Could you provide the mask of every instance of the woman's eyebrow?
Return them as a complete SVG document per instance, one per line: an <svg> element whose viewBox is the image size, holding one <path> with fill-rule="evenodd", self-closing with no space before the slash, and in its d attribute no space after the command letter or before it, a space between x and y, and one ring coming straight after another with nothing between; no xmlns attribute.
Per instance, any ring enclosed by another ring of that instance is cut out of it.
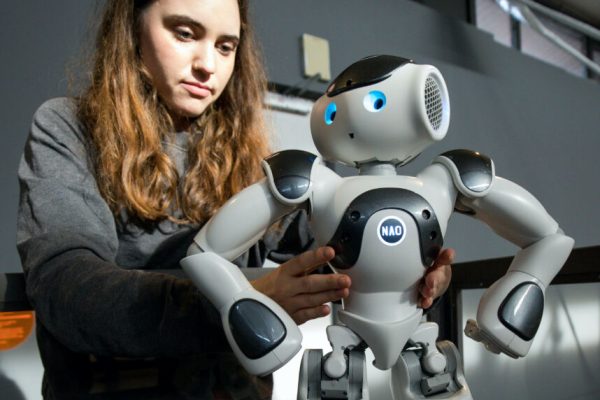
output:
<svg viewBox="0 0 600 400"><path fill-rule="evenodd" d="M184 15L173 14L164 17L164 22L171 24L181 24L188 25L196 29L203 30L205 29L202 23L188 16Z"/></svg>

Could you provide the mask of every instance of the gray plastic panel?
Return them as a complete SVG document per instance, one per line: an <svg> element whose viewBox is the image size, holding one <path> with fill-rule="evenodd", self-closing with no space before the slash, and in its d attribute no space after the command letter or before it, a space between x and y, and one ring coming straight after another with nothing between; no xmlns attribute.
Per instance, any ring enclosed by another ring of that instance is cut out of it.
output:
<svg viewBox="0 0 600 400"><path fill-rule="evenodd" d="M257 301L245 299L238 302L231 307L229 315L229 322L232 334L241 351L250 359L259 359L268 353L282 342L286 335L286 330L284 325L276 315L263 305Z"/></svg>
<svg viewBox="0 0 600 400"><path fill-rule="evenodd" d="M515 288L507 297L501 306L499 313L499 318L506 327L525 340L530 340L534 338L540 324L543 312L544 298L543 292L539 286L534 283L525 283Z"/></svg>

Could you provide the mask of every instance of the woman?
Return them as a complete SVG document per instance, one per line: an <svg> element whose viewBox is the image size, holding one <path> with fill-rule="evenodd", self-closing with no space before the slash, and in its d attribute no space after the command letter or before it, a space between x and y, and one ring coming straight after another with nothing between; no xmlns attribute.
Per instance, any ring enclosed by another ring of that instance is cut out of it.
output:
<svg viewBox="0 0 600 400"><path fill-rule="evenodd" d="M270 152L260 110L266 83L248 21L247 0L107 0L98 35L90 84L81 97L47 100L36 113L19 170L21 196L18 223L18 247L27 281L27 292L38 319L38 343L45 370L43 392L46 399L88 398L101 391L104 398L269 398L270 380L247 376L229 352L218 314L189 281L163 272L176 269L197 230L226 199L261 177L259 161ZM253 283L255 287L279 302L298 323L330 313L325 303L346 297L350 283L348 276L305 274L334 257L331 247L308 250L313 244L302 213L289 216L236 262L243 267L260 266L266 255L283 263L280 268ZM448 287L452 251L444 251L423 282L421 305L425 308ZM142 380L125 379L139 365L144 371Z"/></svg>

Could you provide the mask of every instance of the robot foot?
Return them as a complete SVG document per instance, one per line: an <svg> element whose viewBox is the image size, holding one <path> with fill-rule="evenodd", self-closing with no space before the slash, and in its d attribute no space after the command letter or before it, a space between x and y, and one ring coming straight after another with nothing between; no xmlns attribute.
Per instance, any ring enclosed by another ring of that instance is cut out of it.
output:
<svg viewBox="0 0 600 400"><path fill-rule="evenodd" d="M426 356L429 351L420 345L407 347L392 370L393 399L438 399L471 400L472 397L464 376L461 357L455 345L449 341L441 341L436 343L439 354L445 358L445 365L443 369L437 372L430 372Z"/></svg>
<svg viewBox="0 0 600 400"><path fill-rule="evenodd" d="M369 400L368 396L364 350L349 350L346 355L347 357L347 369L344 375L338 378L332 378L327 375L325 371L324 364L330 354L323 356L322 349L309 349L304 352L301 364L298 385L298 400L336 399L351 400Z"/></svg>

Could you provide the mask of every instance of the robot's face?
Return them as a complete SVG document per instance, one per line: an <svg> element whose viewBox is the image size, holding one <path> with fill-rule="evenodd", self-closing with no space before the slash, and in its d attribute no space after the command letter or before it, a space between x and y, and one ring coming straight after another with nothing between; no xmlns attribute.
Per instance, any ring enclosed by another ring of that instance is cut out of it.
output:
<svg viewBox="0 0 600 400"><path fill-rule="evenodd" d="M317 100L311 114L311 130L314 142L325 159L340 161L353 166L376 161L404 164L416 156L433 142L443 139L448 129L450 111L446 85L439 71L434 67L427 65L416 65L407 60L390 56L377 56L362 60L350 66L333 81L326 94Z"/></svg>

